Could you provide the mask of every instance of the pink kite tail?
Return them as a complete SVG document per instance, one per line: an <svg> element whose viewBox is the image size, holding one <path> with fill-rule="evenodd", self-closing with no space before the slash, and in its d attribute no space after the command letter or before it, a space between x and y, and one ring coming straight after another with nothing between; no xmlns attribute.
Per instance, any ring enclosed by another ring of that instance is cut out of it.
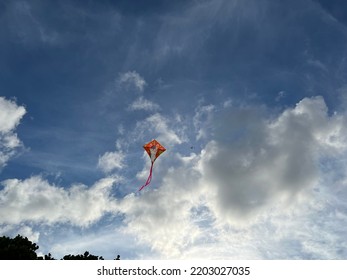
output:
<svg viewBox="0 0 347 280"><path fill-rule="evenodd" d="M152 177L153 162L152 162L149 175L146 182L138 191L140 191L145 187L150 184Z"/></svg>

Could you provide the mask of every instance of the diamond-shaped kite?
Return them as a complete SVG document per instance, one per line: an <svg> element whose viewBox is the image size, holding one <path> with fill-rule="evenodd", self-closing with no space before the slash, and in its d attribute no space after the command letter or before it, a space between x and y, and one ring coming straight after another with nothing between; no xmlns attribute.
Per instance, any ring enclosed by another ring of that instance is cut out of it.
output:
<svg viewBox="0 0 347 280"><path fill-rule="evenodd" d="M149 156L151 160L151 163L150 172L146 182L143 186L140 187L139 191L143 190L142 189L150 184L152 177L152 172L154 161L166 150L159 142L154 139L143 146L144 150L145 149Z"/></svg>

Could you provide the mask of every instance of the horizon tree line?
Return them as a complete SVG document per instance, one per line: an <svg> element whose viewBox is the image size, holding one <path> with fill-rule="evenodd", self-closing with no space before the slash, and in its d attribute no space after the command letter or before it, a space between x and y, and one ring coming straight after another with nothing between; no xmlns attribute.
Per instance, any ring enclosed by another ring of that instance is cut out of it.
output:
<svg viewBox="0 0 347 280"><path fill-rule="evenodd" d="M18 234L16 237L12 238L5 236L0 237L0 260L57 260L49 253L42 256L38 256L36 252L39 248L39 246L31 241L26 237L24 237ZM60 260L103 260L105 259L101 256L94 255L89 253L89 251L85 251L83 254L79 254L75 255L71 254L66 255ZM115 260L120 260L120 255L117 255Z"/></svg>

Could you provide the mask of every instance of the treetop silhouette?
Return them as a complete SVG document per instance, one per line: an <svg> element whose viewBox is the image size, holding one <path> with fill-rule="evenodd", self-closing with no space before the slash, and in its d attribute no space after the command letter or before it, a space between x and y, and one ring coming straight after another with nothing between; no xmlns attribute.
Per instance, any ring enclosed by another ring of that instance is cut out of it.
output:
<svg viewBox="0 0 347 280"><path fill-rule="evenodd" d="M41 256L37 256L36 250L40 247L35 243L31 242L27 237L24 237L18 234L15 238L5 237L7 236L0 237L0 260L55 260L50 252L43 257ZM103 256L98 256L90 254L87 250L84 254L73 255L71 254L65 255L61 260L104 260ZM116 259L119 260L120 256L118 255Z"/></svg>

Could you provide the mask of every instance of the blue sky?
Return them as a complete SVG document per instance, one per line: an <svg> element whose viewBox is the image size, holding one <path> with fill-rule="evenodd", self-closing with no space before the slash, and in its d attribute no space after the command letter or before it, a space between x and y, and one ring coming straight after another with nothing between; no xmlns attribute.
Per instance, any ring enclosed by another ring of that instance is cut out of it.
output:
<svg viewBox="0 0 347 280"><path fill-rule="evenodd" d="M26 235L40 246L39 253L50 253L57 258L72 253L90 252L112 260L118 253L125 259L346 259L347 209L346 151L347 147L347 52L347 8L345 1L302 0L294 1L249 0L152 1L0 1L0 235ZM136 192L148 176L150 161L141 146L155 137L168 150L155 162L152 183L140 193Z"/></svg>

